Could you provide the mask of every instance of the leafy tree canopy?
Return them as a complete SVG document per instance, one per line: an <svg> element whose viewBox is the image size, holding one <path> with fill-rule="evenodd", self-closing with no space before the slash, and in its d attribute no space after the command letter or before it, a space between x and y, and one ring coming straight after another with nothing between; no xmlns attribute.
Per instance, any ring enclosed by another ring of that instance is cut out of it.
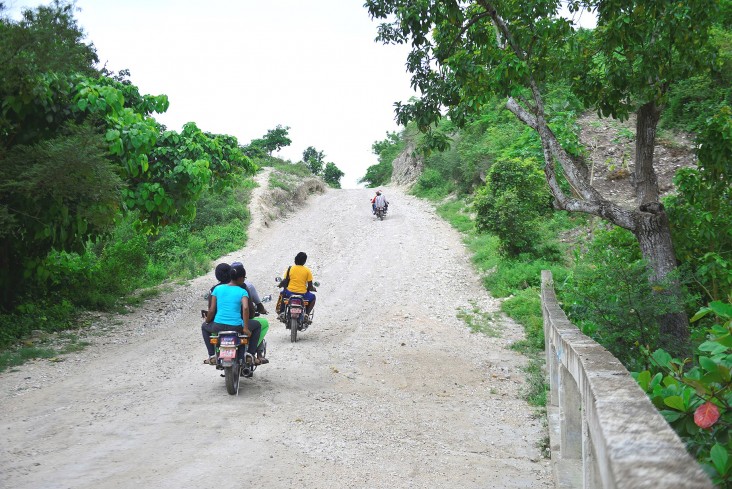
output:
<svg viewBox="0 0 732 489"><path fill-rule="evenodd" d="M334 163L328 162L325 167L323 174L323 178L326 183L331 187L336 188L341 188L340 181L344 174Z"/></svg>
<svg viewBox="0 0 732 489"><path fill-rule="evenodd" d="M91 65L96 59L93 47L82 43L83 34L77 26L68 3L55 2L49 6L25 12L21 22L0 18L0 53L9 57L0 66L0 177L0 267L11 272L0 277L0 307L7 304L24 277L40 273L38 266L50 250L78 250L107 231L125 212L139 212L141 229L151 231L171 222L192 219L195 214L195 203L205 187L223 188L237 172L252 172L254 168L233 137L205 133L189 122L180 134L165 130L151 115L168 110L167 96L142 95L132 83L97 73Z"/></svg>
<svg viewBox="0 0 732 489"><path fill-rule="evenodd" d="M292 141L288 136L289 126L283 126L278 124L275 129L268 130L268 131L264 137L258 139L252 140L249 146L256 152L258 150L271 156L272 152L278 151L282 148L290 145Z"/></svg>
<svg viewBox="0 0 732 489"><path fill-rule="evenodd" d="M325 156L323 151L317 151L315 147L310 146L303 151L303 161L308 167L314 175L321 175L323 171L325 162L324 161Z"/></svg>

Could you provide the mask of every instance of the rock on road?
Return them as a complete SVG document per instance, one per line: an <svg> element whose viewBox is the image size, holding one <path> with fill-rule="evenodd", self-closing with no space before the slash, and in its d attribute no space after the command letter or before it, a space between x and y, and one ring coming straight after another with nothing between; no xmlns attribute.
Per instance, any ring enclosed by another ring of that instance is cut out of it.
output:
<svg viewBox="0 0 732 489"><path fill-rule="evenodd" d="M298 251L305 251L316 281L320 281L314 324L293 345L284 326L269 315L268 354L271 363L259 368L252 379L242 379L239 396L229 396L219 372L201 363L206 355L200 332L199 312L205 305L202 296L215 281L212 273L173 287L128 315L100 317L86 335L92 344L82 352L65 355L60 362L37 360L0 375L0 488L195 488L252 484L265 488L419 488L452 486L460 488L528 488L552 486L548 465L537 446L546 434L543 422L520 397L525 359L507 347L523 335L520 327L500 314L498 302L483 289L457 232L436 216L431 206L396 189L385 189L391 204L386 220L377 222L370 213L371 189L329 190L286 219L251 230L248 246L221 259L242 261L260 294L276 293L274 277L283 273ZM460 310L485 312L496 335L475 333L457 316Z"/></svg>

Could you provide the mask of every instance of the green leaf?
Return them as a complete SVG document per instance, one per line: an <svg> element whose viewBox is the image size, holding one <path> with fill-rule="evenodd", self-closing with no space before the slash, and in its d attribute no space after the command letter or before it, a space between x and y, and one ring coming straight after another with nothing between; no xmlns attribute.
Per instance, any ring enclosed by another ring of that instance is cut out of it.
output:
<svg viewBox="0 0 732 489"><path fill-rule="evenodd" d="M664 399L664 403L668 406L679 411L684 412L685 410L684 402L681 396L671 396Z"/></svg>
<svg viewBox="0 0 732 489"><path fill-rule="evenodd" d="M732 304L727 303L719 301L714 301L709 304L709 308L716 314L719 316L727 319L732 318Z"/></svg>
<svg viewBox="0 0 732 489"><path fill-rule="evenodd" d="M650 372L646 370L639 373L636 379L641 388L645 391L647 391L650 383L651 377L651 376Z"/></svg>
<svg viewBox="0 0 732 489"><path fill-rule="evenodd" d="M670 368L670 363L672 359L671 355L661 349L657 349L652 355L653 360L660 366L663 367Z"/></svg>
<svg viewBox="0 0 732 489"><path fill-rule="evenodd" d="M727 464L729 459L729 455L727 451L723 446L717 443L711 448L710 454L712 461L718 473L723 476L727 473Z"/></svg>
<svg viewBox="0 0 732 489"><path fill-rule="evenodd" d="M685 413L677 411L663 410L661 410L661 413L664 417L668 423L672 423L685 416Z"/></svg>
<svg viewBox="0 0 732 489"><path fill-rule="evenodd" d="M711 358L704 356L700 357L699 358L699 362L702 367L703 368L708 372L716 372L717 370L717 363L712 360Z"/></svg>

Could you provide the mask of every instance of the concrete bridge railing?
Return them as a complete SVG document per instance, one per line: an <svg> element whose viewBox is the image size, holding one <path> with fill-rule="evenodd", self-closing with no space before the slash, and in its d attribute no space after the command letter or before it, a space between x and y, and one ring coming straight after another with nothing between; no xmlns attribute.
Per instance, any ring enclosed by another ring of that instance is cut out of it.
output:
<svg viewBox="0 0 732 489"><path fill-rule="evenodd" d="M558 303L554 291L551 272L543 270L541 290L548 374L550 382L550 397L547 401L553 466L556 488L616 488L623 489L646 488L713 488L712 483L695 460L686 451L683 443L621 363L609 352L570 323Z"/></svg>

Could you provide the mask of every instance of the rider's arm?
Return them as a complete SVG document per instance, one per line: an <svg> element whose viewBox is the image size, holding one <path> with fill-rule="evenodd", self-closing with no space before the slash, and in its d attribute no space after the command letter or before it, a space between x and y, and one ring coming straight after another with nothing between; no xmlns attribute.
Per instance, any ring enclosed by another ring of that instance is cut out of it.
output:
<svg viewBox="0 0 732 489"><path fill-rule="evenodd" d="M318 290L313 286L313 282L311 281L308 282L307 290L310 291L315 292Z"/></svg>
<svg viewBox="0 0 732 489"><path fill-rule="evenodd" d="M244 333L248 336L252 335L248 328L249 317L248 296L242 296L242 307L241 309L242 313L243 327Z"/></svg>
<svg viewBox="0 0 732 489"><path fill-rule="evenodd" d="M255 287L250 281L246 281L245 284L246 286L251 299L252 303L257 304L261 303L261 300Z"/></svg>
<svg viewBox="0 0 732 489"><path fill-rule="evenodd" d="M216 296L212 295L211 295L209 299L210 301L209 308L206 317L206 321L207 323L211 323L215 317L217 306L217 301Z"/></svg>

